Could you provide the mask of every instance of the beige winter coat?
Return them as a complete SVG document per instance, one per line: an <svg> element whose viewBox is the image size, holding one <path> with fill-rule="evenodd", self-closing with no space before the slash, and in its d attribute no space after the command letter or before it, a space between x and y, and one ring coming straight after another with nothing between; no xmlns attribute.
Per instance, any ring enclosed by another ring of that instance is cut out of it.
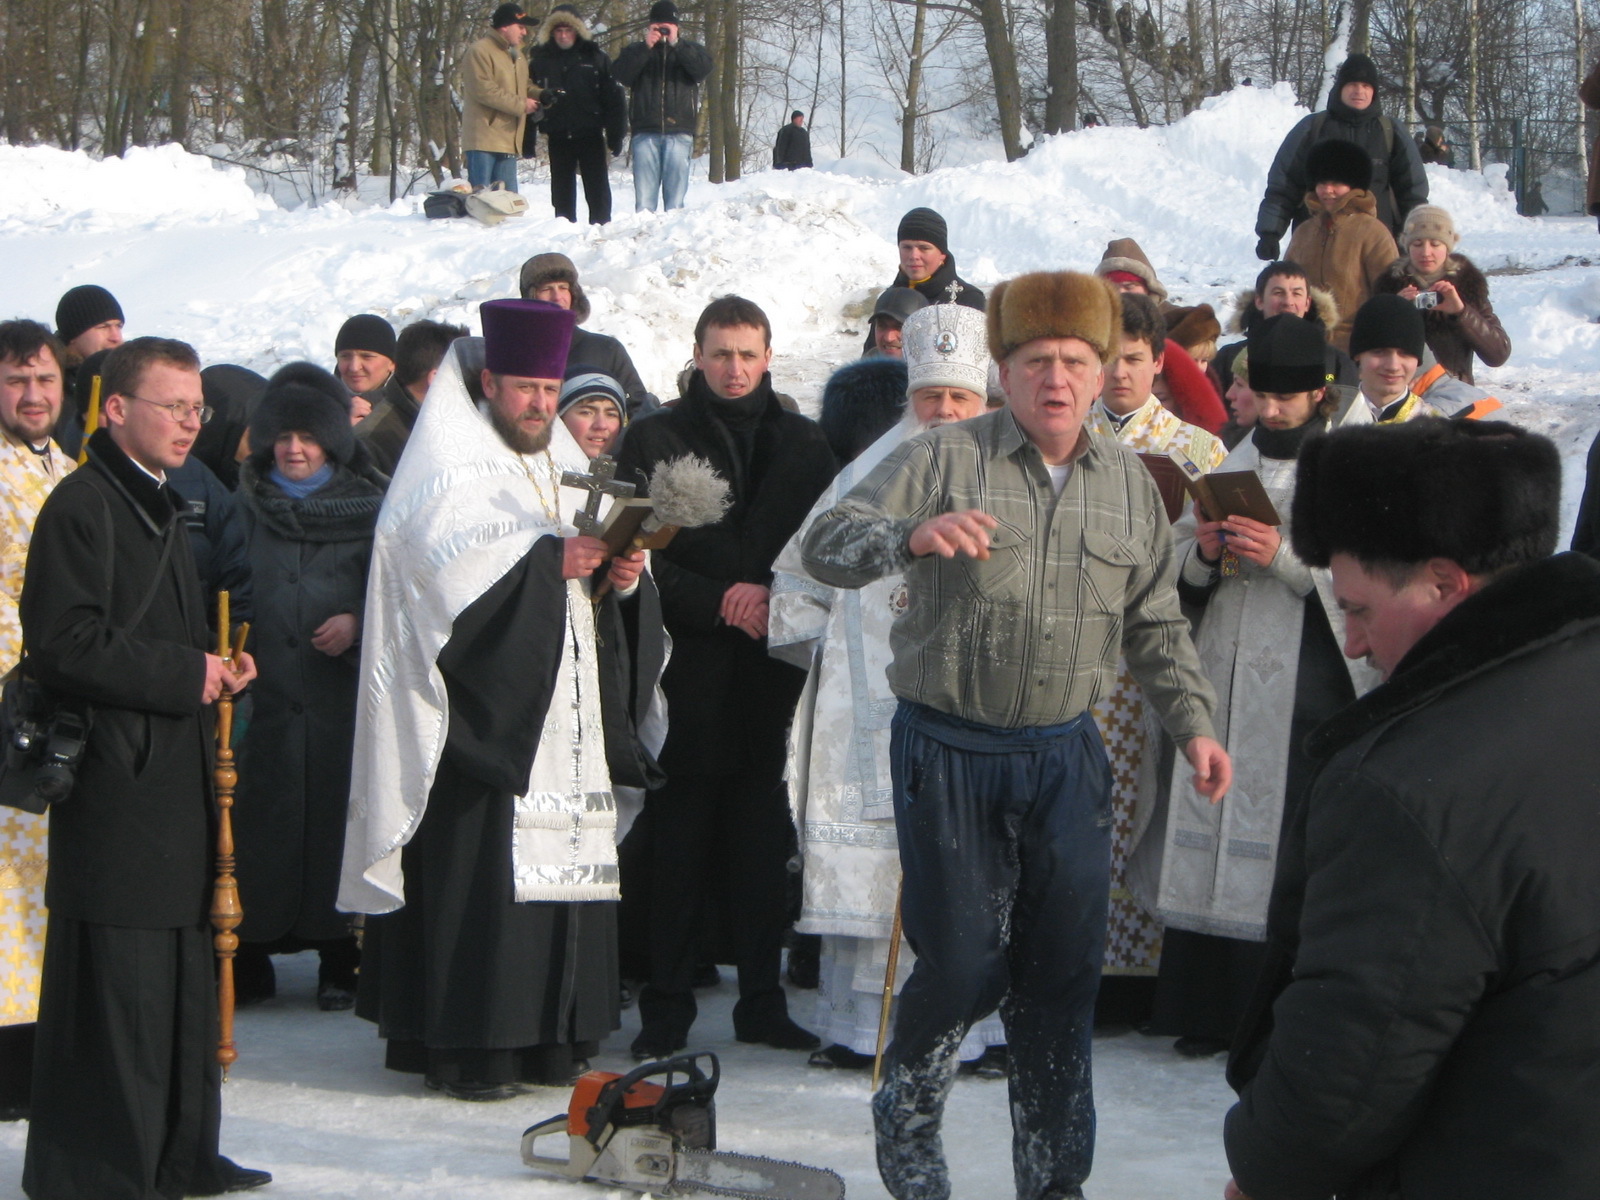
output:
<svg viewBox="0 0 1600 1200"><path fill-rule="evenodd" d="M1306 194L1305 203L1312 216L1297 228L1289 245L1287 257L1305 269L1311 286L1325 289L1333 295L1340 315L1338 323L1329 330L1329 342L1348 352L1350 331L1356 311L1372 295L1376 280L1398 255L1394 238L1376 215L1376 202L1371 192L1359 188L1324 207L1313 191Z"/></svg>
<svg viewBox="0 0 1600 1200"><path fill-rule="evenodd" d="M462 149L512 154L520 154L527 98L530 94L528 61L519 49L512 47L496 30L471 45L463 64L463 94Z"/></svg>

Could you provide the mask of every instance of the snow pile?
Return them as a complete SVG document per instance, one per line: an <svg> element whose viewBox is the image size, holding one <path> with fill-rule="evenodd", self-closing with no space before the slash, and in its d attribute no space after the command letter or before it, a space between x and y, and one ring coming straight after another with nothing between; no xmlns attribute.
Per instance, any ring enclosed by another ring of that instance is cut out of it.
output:
<svg viewBox="0 0 1600 1200"><path fill-rule="evenodd" d="M215 167L209 159L187 153L178 145L130 149L123 158L91 159L85 152L68 152L52 148L0 145L0 234L14 234L42 227L55 230L96 231L139 226L156 229L195 221L248 221L275 204L251 191L241 169Z"/></svg>

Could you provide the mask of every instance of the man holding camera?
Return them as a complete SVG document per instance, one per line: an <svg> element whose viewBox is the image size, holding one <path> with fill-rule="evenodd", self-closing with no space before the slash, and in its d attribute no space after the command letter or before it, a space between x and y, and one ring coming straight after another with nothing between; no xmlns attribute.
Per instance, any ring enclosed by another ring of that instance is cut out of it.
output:
<svg viewBox="0 0 1600 1200"><path fill-rule="evenodd" d="M630 114L636 210L656 210L658 193L665 211L682 207L686 192L698 104L698 85L712 72L713 60L702 44L680 37L679 20L674 0L657 0L651 7L644 39L625 47L613 68L616 79L632 90Z"/></svg>
<svg viewBox="0 0 1600 1200"><path fill-rule="evenodd" d="M208 926L215 830L211 792L212 703L224 692L238 693L256 674L248 654L229 662L209 652L207 617L182 513L165 473L183 465L206 417L198 359L184 342L140 337L111 352L104 365L103 425L87 441L87 465L54 488L34 526L20 608L30 676L62 707L89 715L89 734L77 749L61 745L62 764L74 777L69 796L51 803L47 949L40 996L35 1075L23 1187L31 1200L211 1195L260 1187L271 1175L240 1167L217 1152L221 1110L215 977Z"/></svg>
<svg viewBox="0 0 1600 1200"><path fill-rule="evenodd" d="M530 76L539 93L540 106L525 142L525 154L532 156L534 130L544 131L551 170L551 200L555 215L576 223L576 177L581 173L590 224L604 224L610 221L612 201L607 166L607 153L620 154L626 123L626 104L620 84L613 78L610 57L594 43L587 24L570 4L555 6L539 29L538 44L530 56Z"/></svg>

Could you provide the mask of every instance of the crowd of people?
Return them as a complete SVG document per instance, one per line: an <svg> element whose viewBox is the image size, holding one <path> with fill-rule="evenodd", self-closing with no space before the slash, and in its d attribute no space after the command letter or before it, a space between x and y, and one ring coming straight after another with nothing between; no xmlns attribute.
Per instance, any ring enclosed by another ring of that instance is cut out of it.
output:
<svg viewBox="0 0 1600 1200"><path fill-rule="evenodd" d="M157 335L124 340L122 307L90 283L61 296L53 322L0 322L0 646L6 668L50 696L49 718L88 725L69 799L1 819L9 974L0 1023L0 1107L31 1120L23 1186L33 1200L211 1195L271 1181L221 1155L212 939L213 703L239 697L237 994L243 1004L275 994L274 954L318 952L317 1006L375 1022L389 1067L454 1100L491 1102L574 1080L637 1002L636 1060L664 1059L692 1044L699 987L736 968L733 1035L837 1072L886 1067L872 1106L879 1174L895 1200L943 1200L951 1191L939 1130L956 1076L1008 1077L1020 1200L1081 1198L1094 1153L1093 1033L1132 1028L1173 1038L1178 1055L1228 1055L1232 1197L1454 1197L1513 1189L1577 1197L1600 1168L1593 1090L1600 977L1600 881L1584 734L1600 620L1600 565L1555 551L1561 466L1551 443L1501 420L1472 366L1504 364L1512 349L1448 213L1429 204L1415 146L1377 112L1371 63L1356 55L1279 153L1257 228L1266 265L1237 302L1230 345L1210 304L1177 305L1139 244L1117 237L1092 270L1029 273L982 290L959 276L945 218L915 207L894 231L900 269L873 305L861 357L832 373L814 422L774 385L784 372L766 312L739 295L712 298L695 324L691 364L666 402L647 391L622 343L596 331L575 264L556 252L523 263L517 296L481 304L480 329L357 313L338 330L332 368L298 361L266 378ZM647 38L610 65L564 5L542 23L533 67L545 90L633 98L633 141L655 138L655 184L681 203L684 103L707 62L660 0ZM571 210L580 173L594 219L621 116L591 126L527 91L522 10L504 4L480 45L483 129L518 137L539 111ZM607 543L605 498L648 500L671 536ZM1574 548L1595 553L1600 494L1589 493ZM519 145L473 150L490 176ZM893 1037L880 1045L879 1001L893 993Z"/></svg>

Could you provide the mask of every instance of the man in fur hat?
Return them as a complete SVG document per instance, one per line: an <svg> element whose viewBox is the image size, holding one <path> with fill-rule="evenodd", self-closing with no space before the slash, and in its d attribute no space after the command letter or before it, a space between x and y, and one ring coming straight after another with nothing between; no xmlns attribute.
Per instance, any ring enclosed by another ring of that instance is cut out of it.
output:
<svg viewBox="0 0 1600 1200"><path fill-rule="evenodd" d="M660 406L659 399L646 389L626 349L618 339L582 327L591 314L590 302L581 285L575 265L568 256L554 251L535 255L524 262L519 272L519 291L524 299L544 301L572 311L576 319L568 360L573 365L582 364L608 375L623 386L631 419Z"/></svg>
<svg viewBox="0 0 1600 1200"><path fill-rule="evenodd" d="M1324 111L1305 117L1286 135L1269 170L1266 189L1256 220L1257 257L1267 262L1278 258L1284 232L1309 218L1303 197L1316 181L1307 176L1308 153L1326 140L1339 140L1355 146L1369 161L1371 169L1369 184L1376 200L1376 214L1393 235L1399 232L1409 211L1428 200L1428 182L1417 145L1382 112L1376 95L1379 79L1375 63L1365 54L1351 54L1339 67Z"/></svg>
<svg viewBox="0 0 1600 1200"><path fill-rule="evenodd" d="M899 702L892 733L893 802L904 882L903 927L919 961L901 996L884 1087L873 1101L880 1175L896 1200L945 1200L950 1187L939 1131L958 1044L972 1023L1000 1006L1012 1051L1011 1098L1017 1195L1022 1200L1079 1196L1092 1164L1094 1110L1089 1071L1091 1028L1107 929L1110 769L1089 709L1106 693L1121 651L1209 796L1223 794L1232 766L1211 732L1212 690L1201 673L1174 588L1171 533L1156 486L1138 459L1084 425L1121 338L1119 295L1093 275L1030 274L998 286L987 310L988 341L1009 406L911 439L882 460L837 506L817 519L803 543L804 568L830 587L857 588L898 570L906 575L907 609L894 626L888 681Z"/></svg>
<svg viewBox="0 0 1600 1200"><path fill-rule="evenodd" d="M606 153L619 155L626 130L626 101L620 84L613 78L609 56L595 43L587 25L573 6L561 4L552 9L538 30L537 44L529 56L529 73L533 87L541 90L547 101L530 119L524 153L532 157L532 131L543 130L550 163L551 201L555 216L576 222L576 179L581 174L590 224L608 224L613 212Z"/></svg>
<svg viewBox="0 0 1600 1200"><path fill-rule="evenodd" d="M1332 140L1320 143L1307 155L1306 172L1312 184L1304 199L1312 217L1297 228L1289 247L1288 258L1304 267L1310 285L1330 292L1342 317L1329 332L1329 342L1342 350L1348 347L1351 318L1374 289L1375 282L1397 255L1394 238L1375 214L1375 198L1369 189L1372 178L1371 162L1360 148L1349 142Z"/></svg>
<svg viewBox="0 0 1600 1200"><path fill-rule="evenodd" d="M1224 1123L1233 1197L1405 1196L1408 1200L1455 1200L1468 1195L1588 1196L1600 1174L1600 1105L1595 1105L1600 1039L1600 829L1594 801L1600 746L1592 732L1600 678L1600 567L1582 555L1553 555L1560 523L1561 459L1551 442L1505 423L1432 420L1385 428L1348 428L1308 442L1301 457L1291 519L1294 550L1305 562L1328 569L1346 621L1345 654L1373 662L1386 681L1314 732L1307 748L1322 764L1306 803L1286 823L1268 923L1268 967L1228 1074L1240 1097Z"/></svg>
<svg viewBox="0 0 1600 1200"><path fill-rule="evenodd" d="M962 305L934 305L912 314L905 325L906 362L870 360L842 367L828 382L848 407L857 407L863 372L899 370L898 420L862 452L841 457L847 463L776 561L768 647L774 655L811 671L813 685L802 700L791 738L806 867L800 930L823 937L816 1025L829 1043L810 1057L813 1066L849 1069L867 1068L873 1062L899 873L894 836L889 717L896 703L887 680L892 630L906 603L906 584L897 571L854 591L829 588L808 575L800 548L811 522L830 509L882 459L912 436L984 412L989 360L983 315ZM991 1016L969 1031L957 1056L975 1064L987 1053L1003 1075L1004 1030ZM909 974L912 955L903 954L895 987Z"/></svg>

